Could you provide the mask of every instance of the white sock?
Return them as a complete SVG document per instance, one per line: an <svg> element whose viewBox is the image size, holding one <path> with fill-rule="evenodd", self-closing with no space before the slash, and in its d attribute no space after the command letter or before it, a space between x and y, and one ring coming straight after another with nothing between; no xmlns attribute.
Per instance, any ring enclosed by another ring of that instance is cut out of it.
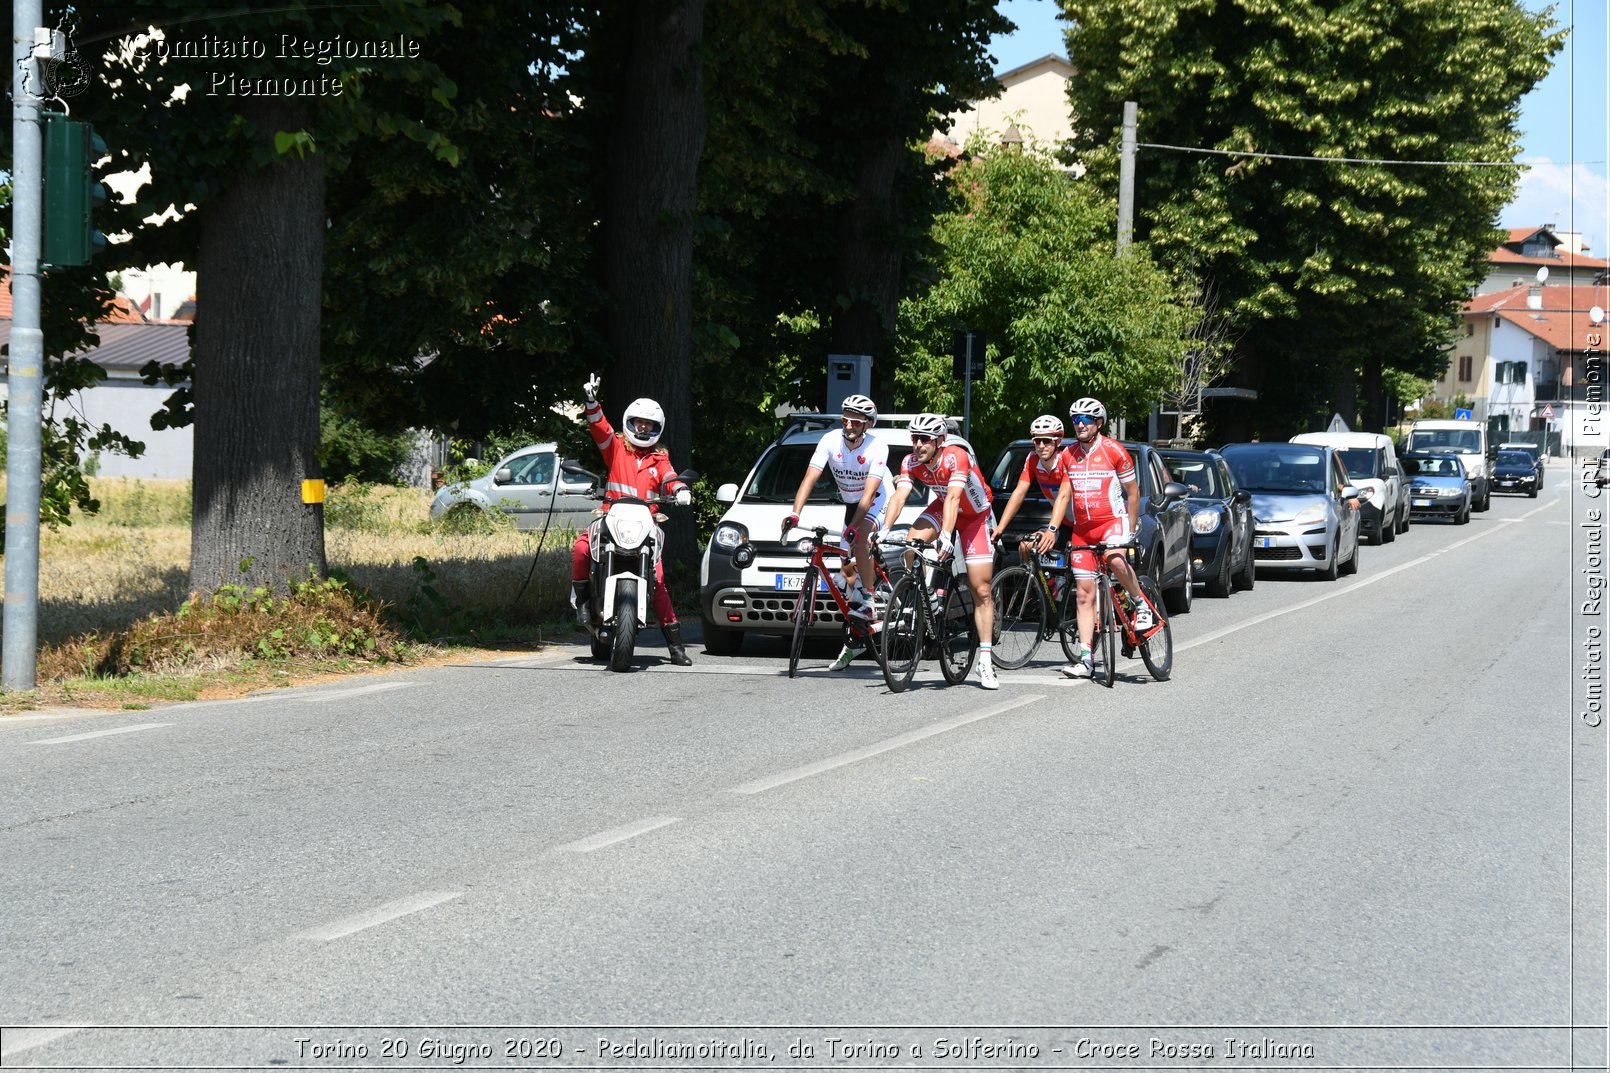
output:
<svg viewBox="0 0 1610 1073"><path fill-rule="evenodd" d="M979 649L979 659L982 664L992 664L992 643L985 642L980 644Z"/></svg>

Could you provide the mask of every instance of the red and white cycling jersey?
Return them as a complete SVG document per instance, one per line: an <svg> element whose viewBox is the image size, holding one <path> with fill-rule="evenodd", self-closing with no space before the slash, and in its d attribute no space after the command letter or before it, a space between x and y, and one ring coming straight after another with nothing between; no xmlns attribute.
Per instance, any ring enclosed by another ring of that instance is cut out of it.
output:
<svg viewBox="0 0 1610 1073"><path fill-rule="evenodd" d="M1064 449L1060 457L1067 471L1072 493L1068 516L1074 527L1121 518L1128 520L1127 497L1122 485L1133 483L1136 478L1133 461L1121 444L1105 435L1098 435L1088 449L1078 442Z"/></svg>
<svg viewBox="0 0 1610 1073"><path fill-rule="evenodd" d="M881 481L868 516L881 516L883 505L889 497L890 477L888 466L888 446L869 431L853 451L845 447L842 429L833 429L823 436L809 462L809 466L830 472L845 503L859 503L869 478L875 476Z"/></svg>
<svg viewBox="0 0 1610 1073"><path fill-rule="evenodd" d="M939 490L960 486L963 490L960 500L958 518L965 521L990 513L992 499L988 486L978 467L966 449L956 445L947 445L940 450L934 460L926 465L915 463L915 455L907 455L902 462L901 471L896 481L897 488L909 487L913 480L920 481L935 490L936 502L944 502Z"/></svg>
<svg viewBox="0 0 1610 1073"><path fill-rule="evenodd" d="M1054 454L1047 469L1037 453L1032 450L1026 460L1019 480L1035 480L1048 503L1054 503L1059 493L1061 484L1069 475L1065 449ZM1064 516L1063 524L1072 525L1071 518Z"/></svg>

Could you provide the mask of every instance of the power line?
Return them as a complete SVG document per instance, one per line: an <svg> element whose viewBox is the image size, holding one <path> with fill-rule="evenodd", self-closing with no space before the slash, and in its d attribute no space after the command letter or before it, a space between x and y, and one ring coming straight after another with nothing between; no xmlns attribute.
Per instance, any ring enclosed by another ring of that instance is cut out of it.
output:
<svg viewBox="0 0 1610 1073"><path fill-rule="evenodd" d="M1396 160L1373 158L1329 157L1250 151L1242 151L1136 142L1136 148L1153 148L1178 152L1273 159L1398 166L1442 166L1511 167L1527 169L1535 165L1519 162L1495 161L1415 160ZM1575 162L1602 165L1603 161Z"/></svg>

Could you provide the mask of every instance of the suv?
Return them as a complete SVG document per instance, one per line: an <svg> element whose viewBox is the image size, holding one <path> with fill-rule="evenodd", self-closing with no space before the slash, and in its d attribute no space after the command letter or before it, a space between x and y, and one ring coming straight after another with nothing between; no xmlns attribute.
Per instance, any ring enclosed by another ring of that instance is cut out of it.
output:
<svg viewBox="0 0 1610 1073"><path fill-rule="evenodd" d="M817 444L826 433L840 425L837 414L790 414L782 435L766 448L742 484L724 484L717 489L717 500L729 505L712 534L701 561L699 604L706 650L717 655L737 655L746 633L786 636L793 632L791 614L809 557L795 542L781 543L780 531ZM801 512L801 527L824 525L837 532L844 524L844 505L831 474L823 472ZM906 426L913 414L879 415L873 432L889 446L889 470L896 475L911 446ZM900 515L891 522L890 529L906 529L930 502L932 491L916 483ZM842 615L831 601L818 605L817 620L810 630L811 636L836 636L843 627ZM903 570L903 555L897 548L881 552L891 575ZM947 444L959 444L972 453L972 446L958 435L959 421L951 417ZM747 544L753 548L753 558L739 565L734 554Z"/></svg>
<svg viewBox="0 0 1610 1073"><path fill-rule="evenodd" d="M1122 442L1135 464L1141 495L1139 532L1137 538L1140 573L1149 574L1163 591L1168 609L1175 614L1189 612L1192 598L1191 511L1185 500L1191 488L1172 480L1162 459L1150 445ZM991 487L997 519L1015 487L1033 445L1028 438L1010 442L985 473ZM1004 549L997 555L1015 555L1016 541L1048 523L1051 504L1045 500L1037 484L1032 482L1022 505L1005 534ZM1072 436L1063 438L1064 448L1077 442Z"/></svg>

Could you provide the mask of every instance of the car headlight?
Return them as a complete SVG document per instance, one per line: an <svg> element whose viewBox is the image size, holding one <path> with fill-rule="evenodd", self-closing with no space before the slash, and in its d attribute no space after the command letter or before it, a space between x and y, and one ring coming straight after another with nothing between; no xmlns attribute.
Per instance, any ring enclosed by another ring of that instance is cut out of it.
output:
<svg viewBox="0 0 1610 1073"><path fill-rule="evenodd" d="M724 522L717 526L712 536L712 543L716 546L729 552L735 549L747 540L748 535L746 527L736 523Z"/></svg>
<svg viewBox="0 0 1610 1073"><path fill-rule="evenodd" d="M1221 523L1221 515L1218 510L1206 509L1193 513L1192 520L1192 529L1199 534L1209 534L1217 531Z"/></svg>
<svg viewBox="0 0 1610 1073"><path fill-rule="evenodd" d="M1449 488L1442 488L1438 490L1438 495L1444 498L1456 498L1464 494L1463 489Z"/></svg>
<svg viewBox="0 0 1610 1073"><path fill-rule="evenodd" d="M1325 520L1327 513L1325 504L1315 504L1301 510L1293 519L1293 524L1309 524Z"/></svg>

